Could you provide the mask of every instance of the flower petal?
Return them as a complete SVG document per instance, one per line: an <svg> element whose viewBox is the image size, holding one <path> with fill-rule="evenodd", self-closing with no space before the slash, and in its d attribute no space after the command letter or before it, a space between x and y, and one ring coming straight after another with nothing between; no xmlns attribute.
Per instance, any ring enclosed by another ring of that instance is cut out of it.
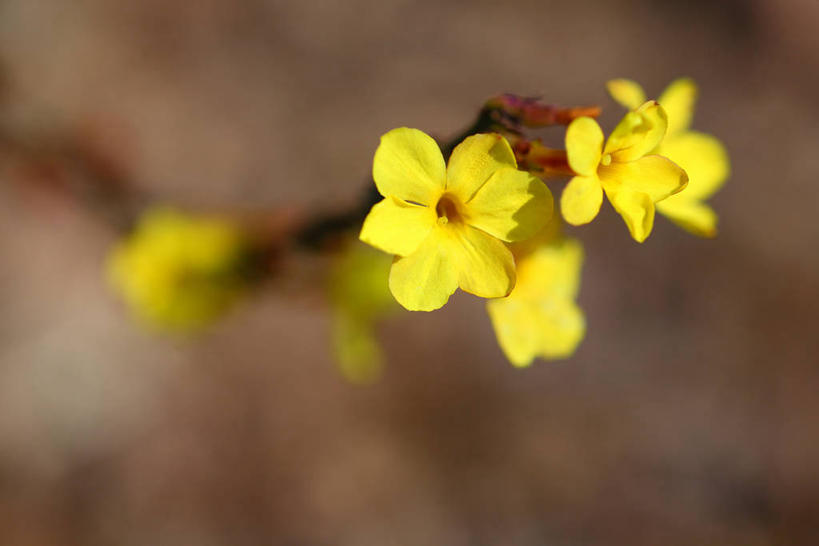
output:
<svg viewBox="0 0 819 546"><path fill-rule="evenodd" d="M599 170L599 176L605 188L607 185L627 188L647 194L653 202L659 201L682 190L686 186L688 179L685 171L669 159L658 155L649 155L635 161L623 163L614 162L607 166L602 166Z"/></svg>
<svg viewBox="0 0 819 546"><path fill-rule="evenodd" d="M666 156L685 170L689 178L689 183L684 192L687 199L704 199L716 192L723 184L730 173L730 161L727 153L721 142L713 136L691 131L686 131L669 138L666 138L657 150L658 154Z"/></svg>
<svg viewBox="0 0 819 546"><path fill-rule="evenodd" d="M404 257L396 257L390 271L389 287L396 300L407 309L413 311L431 311L442 307L458 287L458 277L457 264L452 261L451 250L451 242L443 229L435 228L414 253Z"/></svg>
<svg viewBox="0 0 819 546"><path fill-rule="evenodd" d="M515 288L508 298L491 300L487 306L498 340L506 356L515 366L527 366L537 356L549 359L569 357L585 334L585 320L582 312L573 301L577 294L583 257L583 248L577 240L565 239L559 242L541 246L517 261L517 280Z"/></svg>
<svg viewBox="0 0 819 546"><path fill-rule="evenodd" d="M453 193L463 202L469 201L497 170L517 166L514 154L505 138L497 133L479 134L468 137L455 148L450 158L446 173L447 178L446 185L447 190Z"/></svg>
<svg viewBox="0 0 819 546"><path fill-rule="evenodd" d="M428 205L439 195L445 185L446 169L444 159L436 142L429 136L419 130L402 127L390 131L381 137L381 142L375 153L373 164L373 177L378 190L384 197L393 196L403 200Z"/></svg>
<svg viewBox="0 0 819 546"><path fill-rule="evenodd" d="M627 79L613 79L606 83L607 90L612 98L627 109L632 110L637 108L646 101L645 93L641 86L635 81Z"/></svg>
<svg viewBox="0 0 819 546"><path fill-rule="evenodd" d="M521 241L514 242L510 247L516 259L516 267L518 278L520 278L521 271L518 260L535 252L543 246L555 243L563 238L564 222L556 208L548 222L537 232L529 238Z"/></svg>
<svg viewBox="0 0 819 546"><path fill-rule="evenodd" d="M487 308L498 342L507 358L515 367L525 367L530 365L534 359L539 356L545 359L558 359L570 357L584 337L586 327L584 314L573 301L561 301L554 305L542 305L535 302L510 298L487 301Z"/></svg>
<svg viewBox="0 0 819 546"><path fill-rule="evenodd" d="M614 207L624 220L632 236L636 241L642 243L649 235L653 227L655 208L649 195L623 187L612 189L604 185L607 196Z"/></svg>
<svg viewBox="0 0 819 546"><path fill-rule="evenodd" d="M452 255L457 264L458 272L458 284L462 290L484 298L506 297L514 288L516 276L514 259L510 250L503 242L480 230L467 225L453 226L447 230L452 238Z"/></svg>
<svg viewBox="0 0 819 546"><path fill-rule="evenodd" d="M552 215L553 209L553 199L550 191L542 181L526 172L510 168L505 168L495 172L466 205L468 212L468 223L502 240L511 242L529 238L542 228Z"/></svg>
<svg viewBox="0 0 819 546"><path fill-rule="evenodd" d="M536 306L528 302L516 299L505 298L501 299L494 299L487 302L487 310L499 344L507 358L515 367L528 367L537 355L540 344L541 331L537 323Z"/></svg>
<svg viewBox="0 0 819 546"><path fill-rule="evenodd" d="M406 256L414 252L436 224L436 216L434 211L428 207L410 204L393 197L387 197L372 207L371 211L365 219L359 237L363 241L385 252L402 256Z"/></svg>
<svg viewBox="0 0 819 546"><path fill-rule="evenodd" d="M664 91L659 98L658 101L665 110L668 118L668 126L667 135L673 135L685 130L690 126L698 93L698 89L696 84L691 78L679 78L671 83Z"/></svg>
<svg viewBox="0 0 819 546"><path fill-rule="evenodd" d="M538 324L542 332L539 347L539 355L545 359L560 359L572 356L585 335L586 326L584 313L574 302L568 301L563 304L542 313Z"/></svg>
<svg viewBox="0 0 819 546"><path fill-rule="evenodd" d="M591 222L597 215L602 203L603 193L600 180L595 176L577 176L572 178L563 191L561 198L561 212L565 220L572 225L581 225Z"/></svg>
<svg viewBox="0 0 819 546"><path fill-rule="evenodd" d="M378 380L383 370L383 359L380 347L374 333L374 325L372 321L367 319L341 312L336 312L333 317L332 326L332 339L339 370L349 382L356 384L370 384Z"/></svg>
<svg viewBox="0 0 819 546"><path fill-rule="evenodd" d="M576 298L579 288L581 271L584 255L583 248L578 240L566 238L540 247L528 256L518 260L516 264L517 274L517 283L511 297L528 298L534 300L571 300Z"/></svg>
<svg viewBox="0 0 819 546"><path fill-rule="evenodd" d="M609 137L605 145L604 154L611 154L614 162L624 162L636 160L650 152L659 145L665 134L667 126L667 117L662 107L654 101L648 101L637 109L627 113Z"/></svg>
<svg viewBox="0 0 819 546"><path fill-rule="evenodd" d="M717 229L718 217L711 207L696 200L687 199L683 194L678 194L656 204L657 211L685 230L699 237L710 238L717 236Z"/></svg>
<svg viewBox="0 0 819 546"><path fill-rule="evenodd" d="M592 175L599 164L602 152L604 136L598 124L594 119L587 117L581 117L572 121L567 129L565 139L568 163L572 170L579 175L586 176Z"/></svg>

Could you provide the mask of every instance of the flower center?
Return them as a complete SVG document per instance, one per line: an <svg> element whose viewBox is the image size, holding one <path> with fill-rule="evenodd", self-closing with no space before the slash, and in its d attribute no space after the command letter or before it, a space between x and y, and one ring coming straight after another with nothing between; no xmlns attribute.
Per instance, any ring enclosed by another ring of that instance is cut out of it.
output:
<svg viewBox="0 0 819 546"><path fill-rule="evenodd" d="M607 166L611 164L612 160L612 158L611 154L605 154L601 159L601 163L603 166Z"/></svg>
<svg viewBox="0 0 819 546"><path fill-rule="evenodd" d="M436 211L438 218L438 223L442 225L446 224L449 222L460 222L462 218L456 199L452 196L448 194L443 194L440 198L436 206Z"/></svg>

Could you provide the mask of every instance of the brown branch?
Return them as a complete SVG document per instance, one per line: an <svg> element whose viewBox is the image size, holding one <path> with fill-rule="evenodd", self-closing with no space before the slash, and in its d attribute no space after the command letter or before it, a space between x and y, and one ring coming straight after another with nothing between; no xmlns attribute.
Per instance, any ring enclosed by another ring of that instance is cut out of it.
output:
<svg viewBox="0 0 819 546"><path fill-rule="evenodd" d="M31 182L74 199L93 211L115 229L127 231L134 224L141 210L155 201L130 180L128 173L92 133L78 131L32 138L16 128L0 126L0 157L13 165L19 182L25 187ZM538 141L527 140L523 135L524 129L567 124L581 115L595 117L601 112L599 107L562 108L544 103L538 99L503 93L487 101L470 126L452 138L440 143L444 155L447 159L455 147L470 135L485 132L501 132L510 139L521 167L544 176L571 174L564 151L548 149ZM381 199L370 177L358 203L346 210L315 213L309 213L292 207L252 218L240 219L248 230L256 253L266 268L272 268L289 248L314 250L326 248L343 235L359 228L370 208Z"/></svg>

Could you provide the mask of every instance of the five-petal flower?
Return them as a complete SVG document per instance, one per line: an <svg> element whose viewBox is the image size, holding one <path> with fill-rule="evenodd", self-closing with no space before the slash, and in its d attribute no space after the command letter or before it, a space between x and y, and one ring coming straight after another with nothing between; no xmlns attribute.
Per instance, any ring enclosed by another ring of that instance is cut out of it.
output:
<svg viewBox="0 0 819 546"><path fill-rule="evenodd" d="M535 233L551 216L553 206L551 194L542 181L518 169L514 155L507 141L499 134L481 134L470 136L455 148L447 166L436 142L420 130L399 127L384 135L374 157L373 176L377 189L384 199L374 206L365 220L360 235L361 240L396 256L390 271L389 287L396 300L407 309L430 311L442 307L457 288L485 298L505 297L515 285L515 266L512 254L505 243L527 238Z"/></svg>
<svg viewBox="0 0 819 546"><path fill-rule="evenodd" d="M247 265L248 243L244 234L238 226L226 219L185 214L168 208L159 207L150 209L141 216L134 232L117 244L107 259L107 277L113 288L117 290L136 316L148 326L172 332L193 331L208 325L225 312L239 297L245 289L247 281L243 272Z"/></svg>
<svg viewBox="0 0 819 546"><path fill-rule="evenodd" d="M625 115L604 144L604 135L596 121L587 117L578 118L569 125L565 136L568 164L577 175L567 184L561 197L561 210L564 218L569 224L578 225L588 223L596 217L601 206L604 191L614 207L623 218L633 238L642 243L652 231L656 203L680 191L686 186L688 178L684 170L665 157L658 155L649 155L661 142L668 126L664 109L651 100Z"/></svg>
<svg viewBox="0 0 819 546"><path fill-rule="evenodd" d="M717 191L724 183L730 173L730 163L727 152L721 142L713 136L689 130L697 95L697 87L694 81L688 78L681 78L672 82L659 97L658 101L666 111L668 118L668 130L665 138L653 152L667 157L685 169L689 178L689 183L685 190L668 198L657 204L657 210L675 223L693 234L704 237L714 237L717 231L717 216L711 207L703 202ZM608 91L616 101L629 109L638 108L646 96L641 86L632 80L618 79L607 82Z"/></svg>

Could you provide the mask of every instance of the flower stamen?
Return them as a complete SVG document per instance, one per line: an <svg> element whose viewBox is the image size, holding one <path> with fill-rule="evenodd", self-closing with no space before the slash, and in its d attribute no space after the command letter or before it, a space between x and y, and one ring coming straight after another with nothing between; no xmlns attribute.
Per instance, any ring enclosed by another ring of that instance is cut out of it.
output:
<svg viewBox="0 0 819 546"><path fill-rule="evenodd" d="M436 206L436 213L438 217L438 225L444 225L450 222L458 222L462 221L462 215L461 215L456 201L453 196L444 193L439 200Z"/></svg>

